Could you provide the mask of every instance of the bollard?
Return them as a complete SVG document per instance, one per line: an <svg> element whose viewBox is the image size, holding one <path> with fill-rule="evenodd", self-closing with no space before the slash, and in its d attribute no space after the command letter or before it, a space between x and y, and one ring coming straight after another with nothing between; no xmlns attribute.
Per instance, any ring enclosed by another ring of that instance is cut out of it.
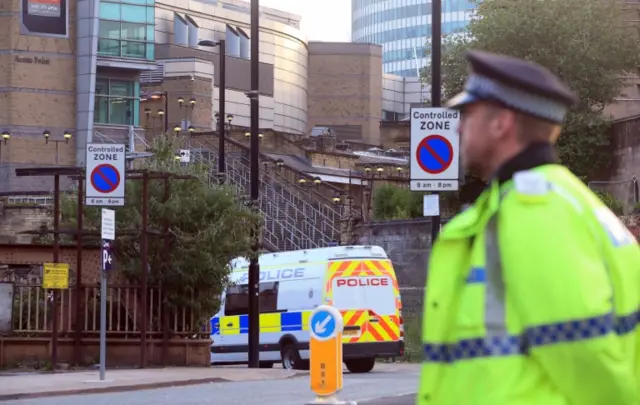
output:
<svg viewBox="0 0 640 405"><path fill-rule="evenodd" d="M314 310L309 319L310 343L310 388L316 395L316 399L306 405L326 404L337 405L347 405L347 402L339 401L336 396L343 387L343 346L342 342L343 322L341 313L333 306L321 305Z"/></svg>

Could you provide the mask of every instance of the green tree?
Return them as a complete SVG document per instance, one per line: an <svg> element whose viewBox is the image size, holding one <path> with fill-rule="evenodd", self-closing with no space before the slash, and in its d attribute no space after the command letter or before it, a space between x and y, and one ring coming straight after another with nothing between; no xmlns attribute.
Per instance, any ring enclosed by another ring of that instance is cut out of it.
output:
<svg viewBox="0 0 640 405"><path fill-rule="evenodd" d="M175 160L176 151L180 149L180 140L173 136L157 137L151 148L154 157L143 162L140 169L192 177L192 179L170 179L170 199L164 203L165 180L149 180L148 186L149 206L149 231L161 231L165 223L169 226L170 250L166 250L162 237L149 235L148 251L149 265L148 282L149 286L160 286L167 295L169 305L175 308L190 308L200 320L207 319L219 307L218 297L228 282L231 258L249 255L251 243L250 230L261 222L261 217L243 207L229 186L208 185L209 168L205 165L193 164L183 165ZM116 265L133 283L137 283L141 269L139 234L127 235L125 230L140 232L142 221L142 180L126 180L126 206L116 209ZM77 193L71 193L62 199L62 226L76 228ZM84 230L100 230L100 208L84 207Z"/></svg>
<svg viewBox="0 0 640 405"><path fill-rule="evenodd" d="M610 140L606 130L608 117L603 116L602 110L620 94L624 84L624 73L635 72L640 62L640 45L637 31L629 24L624 24L625 17L622 3L598 0L546 0L530 1L493 0L477 2L477 15L470 24L468 36L449 36L443 41L442 76L445 97L449 98L461 90L467 73L463 52L469 48L486 50L531 60L543 65L562 78L579 96L580 102L569 114L558 145L562 162L584 180L590 179L610 164L613 155L609 153ZM427 67L423 73L423 80L430 81L430 71Z"/></svg>

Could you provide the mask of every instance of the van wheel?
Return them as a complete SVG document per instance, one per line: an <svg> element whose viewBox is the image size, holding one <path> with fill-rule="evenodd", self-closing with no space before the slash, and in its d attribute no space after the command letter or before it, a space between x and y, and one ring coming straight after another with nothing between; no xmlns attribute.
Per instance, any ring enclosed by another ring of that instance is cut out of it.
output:
<svg viewBox="0 0 640 405"><path fill-rule="evenodd" d="M354 373L365 373L369 372L374 368L375 362L375 358L365 358L363 359L354 359L345 361L346 366L349 372Z"/></svg>
<svg viewBox="0 0 640 405"><path fill-rule="evenodd" d="M287 343L281 351L281 355L282 363L284 369L293 370L298 370L301 365L301 359L298 351L296 347L292 343Z"/></svg>

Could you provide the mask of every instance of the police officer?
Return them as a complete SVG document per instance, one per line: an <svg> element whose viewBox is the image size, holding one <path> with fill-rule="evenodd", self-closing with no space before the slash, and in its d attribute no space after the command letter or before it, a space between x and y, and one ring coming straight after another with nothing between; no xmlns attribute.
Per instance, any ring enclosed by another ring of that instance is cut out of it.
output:
<svg viewBox="0 0 640 405"><path fill-rule="evenodd" d="M435 244L430 260L423 320L424 360L417 403L421 405L640 405L640 336L636 330L640 303L640 249L634 237L605 205L566 168L558 164L554 149L567 109L577 101L572 92L544 67L522 60L473 50L466 56L471 69L463 92L451 100L447 106L461 111L461 156L466 167L490 182L476 202L446 225Z"/></svg>

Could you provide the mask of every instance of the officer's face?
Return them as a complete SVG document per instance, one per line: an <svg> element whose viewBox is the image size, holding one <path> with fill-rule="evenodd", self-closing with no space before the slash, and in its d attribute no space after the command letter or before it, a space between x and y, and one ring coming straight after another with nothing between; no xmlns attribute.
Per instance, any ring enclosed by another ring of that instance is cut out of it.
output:
<svg viewBox="0 0 640 405"><path fill-rule="evenodd" d="M466 106L461 112L461 117L459 131L461 142L461 156L463 164L468 170L477 175L484 176L487 170L486 163L490 158L491 149L493 145L489 132L486 107L483 103L477 103Z"/></svg>
<svg viewBox="0 0 640 405"><path fill-rule="evenodd" d="M501 159L502 152L512 144L514 139L514 114L510 111L491 103L479 102L467 106L462 110L459 131L461 138L461 153L463 165L474 174L488 180L495 170L495 166Z"/></svg>

